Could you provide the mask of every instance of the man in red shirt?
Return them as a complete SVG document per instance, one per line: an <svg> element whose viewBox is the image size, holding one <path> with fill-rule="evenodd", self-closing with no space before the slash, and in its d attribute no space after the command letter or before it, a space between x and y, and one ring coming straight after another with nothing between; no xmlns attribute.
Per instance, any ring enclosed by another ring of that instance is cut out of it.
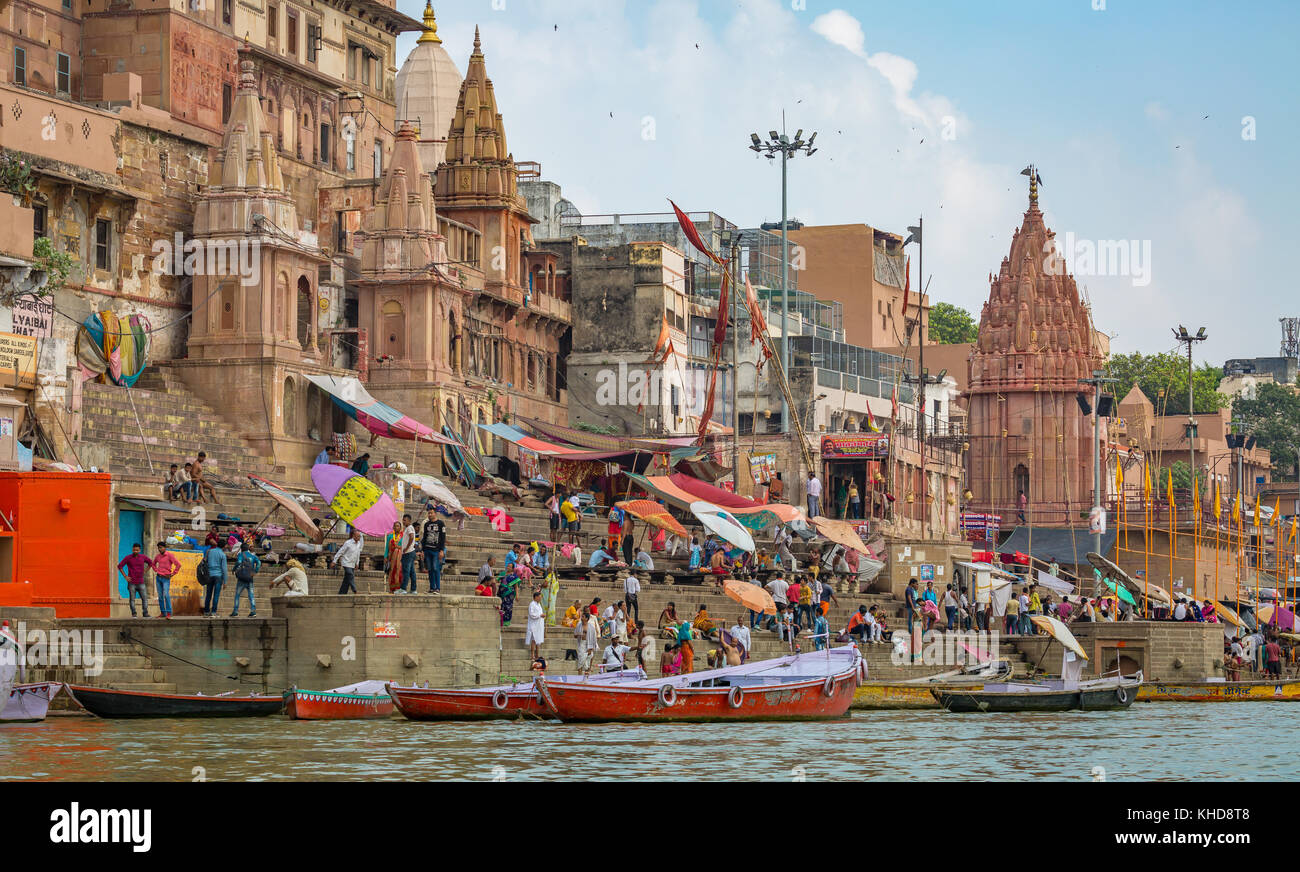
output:
<svg viewBox="0 0 1300 872"><path fill-rule="evenodd" d="M153 566L158 596L159 613L161 618L168 619L172 618L172 608L170 594L171 579L182 567L180 562L176 557L166 550L166 542L157 542L157 555L153 560Z"/></svg>
<svg viewBox="0 0 1300 872"><path fill-rule="evenodd" d="M1272 637L1264 647L1264 651L1266 664L1266 674L1277 678L1281 678L1281 665L1282 651L1276 637Z"/></svg>
<svg viewBox="0 0 1300 872"><path fill-rule="evenodd" d="M147 598L144 575L146 567L153 568L154 564L152 560L142 553L142 547L140 543L132 544L132 553L123 558L117 566L119 572L127 581L129 606L131 611L132 617L136 617L134 598L138 593L140 598L144 617L148 618Z"/></svg>

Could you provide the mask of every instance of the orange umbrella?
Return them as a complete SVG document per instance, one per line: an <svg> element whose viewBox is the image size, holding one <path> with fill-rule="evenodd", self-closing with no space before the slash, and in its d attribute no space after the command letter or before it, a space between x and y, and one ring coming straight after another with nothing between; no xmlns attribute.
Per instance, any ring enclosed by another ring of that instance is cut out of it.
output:
<svg viewBox="0 0 1300 872"><path fill-rule="evenodd" d="M776 614L776 606L772 597L765 589L758 585L731 579L724 582L724 593L730 598L754 612L766 614Z"/></svg>
<svg viewBox="0 0 1300 872"><path fill-rule="evenodd" d="M641 519L651 525L678 536L685 538L689 535L684 527L668 511L664 505L650 500L632 500L615 503L617 507L624 510Z"/></svg>
<svg viewBox="0 0 1300 872"><path fill-rule="evenodd" d="M846 522L818 516L812 519L812 524L818 533L825 538L848 549L854 550L874 559L875 555L870 550L862 541L853 525Z"/></svg>

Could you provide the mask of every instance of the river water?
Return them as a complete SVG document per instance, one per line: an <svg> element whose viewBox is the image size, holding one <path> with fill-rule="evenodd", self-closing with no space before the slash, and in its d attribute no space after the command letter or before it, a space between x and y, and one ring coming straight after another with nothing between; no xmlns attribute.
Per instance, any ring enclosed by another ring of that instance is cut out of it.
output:
<svg viewBox="0 0 1300 872"><path fill-rule="evenodd" d="M80 717L53 717L41 724L0 724L0 780L172 781L413 780L890 780L1209 780L1300 779L1295 751L1300 745L1300 703L1266 702L1233 704L1139 703L1128 711L1054 714L950 714L943 712L863 712L835 722L783 724L631 725L567 725L534 721L467 724L416 723L403 720L360 722L304 722L275 717L250 719L109 721Z"/></svg>

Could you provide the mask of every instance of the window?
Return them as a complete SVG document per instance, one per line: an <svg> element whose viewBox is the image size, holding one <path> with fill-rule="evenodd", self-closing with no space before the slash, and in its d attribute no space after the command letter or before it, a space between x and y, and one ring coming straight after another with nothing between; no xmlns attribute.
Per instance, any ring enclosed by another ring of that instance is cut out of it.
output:
<svg viewBox="0 0 1300 872"><path fill-rule="evenodd" d="M21 86L26 86L26 54L25 49L18 47L14 47L14 74L13 78L14 84Z"/></svg>
<svg viewBox="0 0 1300 872"><path fill-rule="evenodd" d="M233 0L222 0L222 19L223 23L228 25L232 23L233 15Z"/></svg>
<svg viewBox="0 0 1300 872"><path fill-rule="evenodd" d="M381 142L376 141L374 144L373 161L373 178L379 178L382 176L383 168L383 150Z"/></svg>
<svg viewBox="0 0 1300 872"><path fill-rule="evenodd" d="M96 219L94 244L95 248L95 264L97 269L104 270L110 269L111 260L110 255L111 225L108 219Z"/></svg>
<svg viewBox="0 0 1300 872"><path fill-rule="evenodd" d="M287 48L288 54L296 58L298 53L298 16L296 12L289 10L286 16L286 31Z"/></svg>
<svg viewBox="0 0 1300 872"><path fill-rule="evenodd" d="M363 47L360 51L361 59L360 59L362 79L362 84L366 85L370 85L370 74L371 52Z"/></svg>
<svg viewBox="0 0 1300 872"><path fill-rule="evenodd" d="M307 40L306 45L307 61L310 63L315 63L317 59L317 55L321 41L321 29L318 24L308 23L307 28Z"/></svg>
<svg viewBox="0 0 1300 872"><path fill-rule="evenodd" d="M73 9L73 5L72 0L62 0L62 9L70 11Z"/></svg>
<svg viewBox="0 0 1300 872"><path fill-rule="evenodd" d="M267 8L267 33L269 38L278 38L279 6L274 4L269 4Z"/></svg>
<svg viewBox="0 0 1300 872"><path fill-rule="evenodd" d="M331 130L330 124L320 124L320 137L319 150L320 162L323 164L329 164L330 160L330 152Z"/></svg>
<svg viewBox="0 0 1300 872"><path fill-rule="evenodd" d="M39 204L33 204L33 226L34 236L38 238L42 238L47 236L47 206Z"/></svg>
<svg viewBox="0 0 1300 872"><path fill-rule="evenodd" d="M222 123L225 124L229 119L232 107L232 101L233 97L231 84L227 83L223 83L222 88Z"/></svg>
<svg viewBox="0 0 1300 872"><path fill-rule="evenodd" d="M57 64L56 87L58 93L66 94L70 94L71 87L70 82L70 56L64 53L57 53Z"/></svg>

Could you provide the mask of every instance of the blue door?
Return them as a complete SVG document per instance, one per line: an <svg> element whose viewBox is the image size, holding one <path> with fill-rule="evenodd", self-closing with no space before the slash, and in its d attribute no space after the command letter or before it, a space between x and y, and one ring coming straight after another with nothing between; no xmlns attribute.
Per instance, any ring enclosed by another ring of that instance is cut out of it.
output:
<svg viewBox="0 0 1300 872"><path fill-rule="evenodd" d="M118 562L124 557L131 554L133 545L139 543L143 545L144 523L144 512L121 510L119 515L118 531L119 535ZM117 577L119 595L123 598L128 598L127 581L115 567L114 572ZM145 554L149 549L144 548Z"/></svg>

